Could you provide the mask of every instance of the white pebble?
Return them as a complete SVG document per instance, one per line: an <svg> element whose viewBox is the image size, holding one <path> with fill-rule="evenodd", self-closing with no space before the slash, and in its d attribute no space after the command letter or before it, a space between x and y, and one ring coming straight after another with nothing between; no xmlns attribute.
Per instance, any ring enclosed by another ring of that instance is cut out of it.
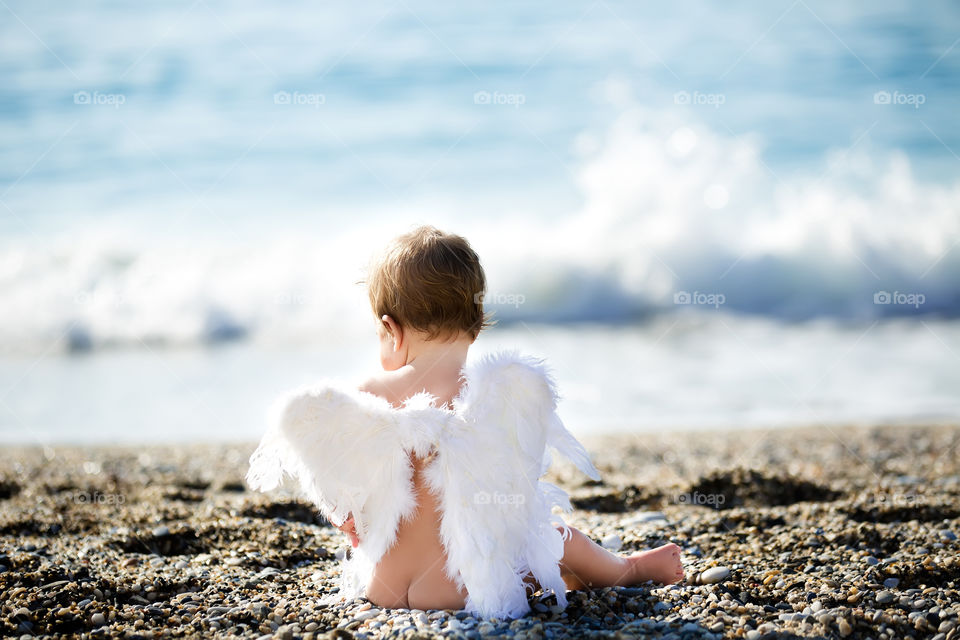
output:
<svg viewBox="0 0 960 640"><path fill-rule="evenodd" d="M730 574L730 569L722 566L720 567L713 567L701 573L699 581L702 584L716 584L727 578Z"/></svg>
<svg viewBox="0 0 960 640"><path fill-rule="evenodd" d="M615 534L610 534L603 539L601 544L605 548L612 551L617 551L622 548L623 544L622 540L619 535Z"/></svg>

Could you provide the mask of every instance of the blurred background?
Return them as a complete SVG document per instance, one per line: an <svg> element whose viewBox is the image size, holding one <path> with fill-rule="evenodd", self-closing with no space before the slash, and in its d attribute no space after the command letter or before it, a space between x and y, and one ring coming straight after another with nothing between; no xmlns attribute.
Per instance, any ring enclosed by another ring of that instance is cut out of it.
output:
<svg viewBox="0 0 960 640"><path fill-rule="evenodd" d="M830 431L851 423L956 421L960 416L960 8L953 2L841 4L823 1L638 3L614 0L561 3L487 3L474 7L408 0L357 3L180 1L48 3L0 1L0 441L32 443L254 439L262 432L267 404L281 390L326 376L359 377L378 368L374 324L361 281L367 260L391 237L423 222L467 236L481 256L491 285L485 302L500 323L477 341L476 353L513 346L550 360L564 395L562 413L573 432L819 425Z"/></svg>

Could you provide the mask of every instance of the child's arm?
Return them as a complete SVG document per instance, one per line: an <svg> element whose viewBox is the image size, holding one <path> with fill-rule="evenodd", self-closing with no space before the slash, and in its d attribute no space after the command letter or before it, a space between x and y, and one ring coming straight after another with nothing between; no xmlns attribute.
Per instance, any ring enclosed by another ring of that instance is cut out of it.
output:
<svg viewBox="0 0 960 640"><path fill-rule="evenodd" d="M356 532L354 517L353 517L352 512L345 521L339 526L337 528L349 536L352 547L356 548L359 544L359 539Z"/></svg>

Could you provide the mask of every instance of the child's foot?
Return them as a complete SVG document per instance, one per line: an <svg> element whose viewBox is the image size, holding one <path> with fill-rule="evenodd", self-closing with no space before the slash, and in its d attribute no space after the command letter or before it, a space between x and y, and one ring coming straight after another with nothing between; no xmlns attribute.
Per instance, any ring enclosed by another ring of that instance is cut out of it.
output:
<svg viewBox="0 0 960 640"><path fill-rule="evenodd" d="M625 584L636 584L650 580L662 584L673 584L683 579L684 573L680 557L680 548L675 544L670 543L657 548L641 552L625 558L631 568L625 578Z"/></svg>

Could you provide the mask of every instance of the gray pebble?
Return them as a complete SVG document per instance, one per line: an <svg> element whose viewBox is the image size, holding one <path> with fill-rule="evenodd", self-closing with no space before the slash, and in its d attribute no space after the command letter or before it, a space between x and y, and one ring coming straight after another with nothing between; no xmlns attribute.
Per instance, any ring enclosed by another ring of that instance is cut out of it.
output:
<svg viewBox="0 0 960 640"><path fill-rule="evenodd" d="M367 610L360 613L352 618L356 621L364 621L373 618L377 617L381 613L380 609L372 608Z"/></svg>

